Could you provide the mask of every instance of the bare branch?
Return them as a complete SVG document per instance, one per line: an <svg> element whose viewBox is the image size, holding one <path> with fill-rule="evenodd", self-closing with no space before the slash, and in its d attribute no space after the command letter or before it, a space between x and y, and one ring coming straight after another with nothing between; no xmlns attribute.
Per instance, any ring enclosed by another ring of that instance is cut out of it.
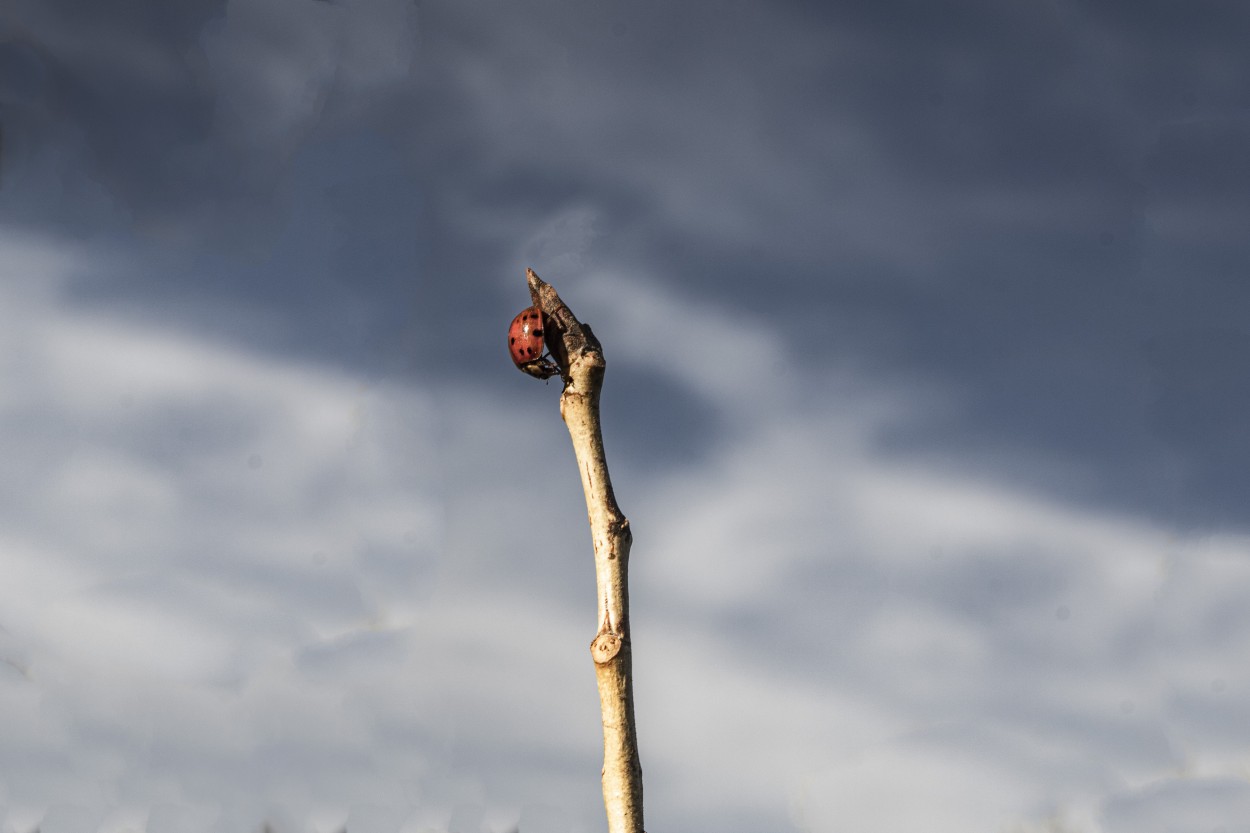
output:
<svg viewBox="0 0 1250 833"><path fill-rule="evenodd" d="M599 403L606 367L601 345L588 326L580 322L551 286L541 280L531 269L526 274L533 303L546 315L547 343L566 385L561 398L561 413L571 436L585 494L595 556L598 597L597 632L591 644L600 697L604 735L603 792L610 833L643 833L643 787L633 707L632 654L629 631L627 571L632 539L629 523L616 502L608 472L601 433Z"/></svg>

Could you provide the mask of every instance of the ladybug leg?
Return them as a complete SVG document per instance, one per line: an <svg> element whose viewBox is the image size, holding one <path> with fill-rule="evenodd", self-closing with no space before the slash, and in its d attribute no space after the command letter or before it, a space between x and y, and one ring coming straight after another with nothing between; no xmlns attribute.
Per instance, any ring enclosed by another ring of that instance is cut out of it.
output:
<svg viewBox="0 0 1250 833"><path fill-rule="evenodd" d="M554 360L554 356L549 350L541 357L539 361L548 377L558 375L563 376L562 372L558 364Z"/></svg>
<svg viewBox="0 0 1250 833"><path fill-rule="evenodd" d="M561 375L560 368L554 363L544 356L526 363L520 367L522 371L536 378L547 380L556 375Z"/></svg>

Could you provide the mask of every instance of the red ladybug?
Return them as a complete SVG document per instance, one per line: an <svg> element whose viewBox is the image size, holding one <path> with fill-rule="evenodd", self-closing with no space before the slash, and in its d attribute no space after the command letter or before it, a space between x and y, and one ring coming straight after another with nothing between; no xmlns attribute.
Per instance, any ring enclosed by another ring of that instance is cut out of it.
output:
<svg viewBox="0 0 1250 833"><path fill-rule="evenodd" d="M537 378L546 379L559 374L559 369L544 353L545 344L543 315L537 306L531 306L519 313L512 321L509 328L509 352L518 369Z"/></svg>

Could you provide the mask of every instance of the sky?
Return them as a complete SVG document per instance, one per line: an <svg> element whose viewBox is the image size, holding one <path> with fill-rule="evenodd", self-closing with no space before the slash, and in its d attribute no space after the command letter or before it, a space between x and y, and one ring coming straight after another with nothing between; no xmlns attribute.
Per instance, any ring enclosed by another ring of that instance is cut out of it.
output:
<svg viewBox="0 0 1250 833"><path fill-rule="evenodd" d="M507 324L528 302L526 266L548 280L605 345L604 435L617 497L634 530L631 590L637 716L648 830L720 833L1234 833L1250 827L1250 285L1250 8L1239 2L749 2L342 0L6 0L0 21L0 833L337 833L576 833L603 830L601 729L589 643L596 630L593 564L583 498L558 404L560 386L517 373L505 349Z"/></svg>

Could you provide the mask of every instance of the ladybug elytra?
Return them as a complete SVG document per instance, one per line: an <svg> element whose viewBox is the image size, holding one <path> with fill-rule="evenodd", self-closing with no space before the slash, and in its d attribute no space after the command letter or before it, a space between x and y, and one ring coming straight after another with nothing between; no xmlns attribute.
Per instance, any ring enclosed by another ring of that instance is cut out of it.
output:
<svg viewBox="0 0 1250 833"><path fill-rule="evenodd" d="M519 313L512 321L509 328L509 352L518 369L536 378L547 379L559 373L559 368L544 354L545 344L545 331L543 314L537 306L531 306Z"/></svg>

